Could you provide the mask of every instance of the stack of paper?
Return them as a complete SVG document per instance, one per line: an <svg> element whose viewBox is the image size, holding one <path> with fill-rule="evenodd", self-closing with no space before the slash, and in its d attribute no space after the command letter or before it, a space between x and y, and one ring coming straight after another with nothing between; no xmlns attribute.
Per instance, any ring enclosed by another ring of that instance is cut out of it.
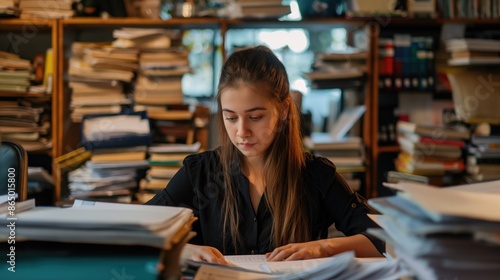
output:
<svg viewBox="0 0 500 280"><path fill-rule="evenodd" d="M154 247L166 250L170 250L174 245L182 241L186 235L190 232L192 223L195 219L192 210L180 207L154 206L122 204L92 202L76 200L73 206L69 208L49 207L36 207L26 211L16 213L16 239L78 243L129 245L140 245ZM1 236L8 236L9 228L4 226L0 230ZM4 213L1 217L7 217Z"/></svg>
<svg viewBox="0 0 500 280"><path fill-rule="evenodd" d="M500 231L500 181L478 184L465 187L459 187L439 188L421 184L404 182L387 185L402 190L396 196L371 199L368 203L385 215L375 218L383 229L369 229L369 231L393 245L395 254L402 259L417 275L421 279L497 279L500 272L500 241L499 237Z"/></svg>
<svg viewBox="0 0 500 280"><path fill-rule="evenodd" d="M326 258L292 261L272 262L267 262L264 255L226 256L226 260L232 264L232 266L218 266L207 264L190 262L191 268L195 273L194 280L215 279L284 279L288 280L299 279L399 279L400 277L411 275L408 271L401 267L398 261L394 259L388 259L378 258L374 260L370 260L356 259L353 252L345 252L332 257Z"/></svg>

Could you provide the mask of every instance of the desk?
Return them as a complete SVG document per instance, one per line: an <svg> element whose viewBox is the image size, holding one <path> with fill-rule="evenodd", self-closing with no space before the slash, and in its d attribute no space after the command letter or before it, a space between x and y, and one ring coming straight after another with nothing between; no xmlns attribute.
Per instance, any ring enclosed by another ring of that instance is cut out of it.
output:
<svg viewBox="0 0 500 280"><path fill-rule="evenodd" d="M0 265L0 279L18 280L35 280L39 279L56 280L91 280L95 279L116 280L150 280L165 279L160 276L157 270L157 266L162 256L162 251L156 248L141 246L126 246L91 244L81 244L50 242L30 241L20 242L16 239L15 264L15 272L8 271L7 255L10 245L6 243L0 243L1 260ZM174 276L169 278L178 278ZM178 262L177 258L174 263Z"/></svg>

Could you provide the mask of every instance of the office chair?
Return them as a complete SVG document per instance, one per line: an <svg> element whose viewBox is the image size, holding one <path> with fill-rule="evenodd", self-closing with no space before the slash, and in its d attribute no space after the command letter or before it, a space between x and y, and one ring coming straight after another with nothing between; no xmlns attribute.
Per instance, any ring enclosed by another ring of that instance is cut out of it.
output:
<svg viewBox="0 0 500 280"><path fill-rule="evenodd" d="M10 188L12 183L18 196L18 201L23 201L27 199L28 162L28 157L26 152L20 144L12 141L2 140L0 146L0 194L8 194Z"/></svg>

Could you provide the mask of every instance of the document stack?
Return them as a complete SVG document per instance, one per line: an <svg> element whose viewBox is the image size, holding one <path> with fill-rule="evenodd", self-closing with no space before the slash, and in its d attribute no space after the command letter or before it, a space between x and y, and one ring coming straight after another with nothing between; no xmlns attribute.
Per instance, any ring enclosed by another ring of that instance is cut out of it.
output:
<svg viewBox="0 0 500 280"><path fill-rule="evenodd" d="M71 117L74 122L80 122L85 115L112 113L119 113L124 105L131 103L124 92L124 83L130 83L132 80L138 68L137 57L139 52L135 49L118 49L114 48L108 43L100 43L74 42L72 46L73 55L70 59L69 66L69 87L72 89L71 94Z"/></svg>
<svg viewBox="0 0 500 280"><path fill-rule="evenodd" d="M462 155L465 145L464 141L469 139L469 130L462 131L444 127L419 125L415 123L400 121L397 123L398 141L401 147L401 151L396 162L396 167L397 171L424 176L443 175L447 172L451 172L458 173L464 171L464 163Z"/></svg>
<svg viewBox="0 0 500 280"><path fill-rule="evenodd" d="M3 139L14 141L22 145L24 149L28 152L43 151L51 148L52 144L50 136L51 127L50 122L50 111L45 111L45 108L41 107L37 107L36 99L31 99L30 101L26 100L14 101L0 101L1 110L0 113L0 129ZM49 104L43 99L41 106L44 104Z"/></svg>
<svg viewBox="0 0 500 280"><path fill-rule="evenodd" d="M191 154L199 152L201 144L197 142L193 144L155 144L148 148L148 151L150 155L149 160L150 169L148 170L145 178L140 181L140 189L136 196L139 202L144 203L150 200L155 195L166 187L172 178L182 166L184 158Z"/></svg>
<svg viewBox="0 0 500 280"><path fill-rule="evenodd" d="M83 198L104 199L123 202L130 202L134 193L137 189L138 184L139 172L147 168L146 151L151 139L148 120L146 114L141 113L95 116L86 116L83 123L82 140L84 146L93 153L89 161L85 162L85 165L69 173L69 186L72 198Z"/></svg>
<svg viewBox="0 0 500 280"><path fill-rule="evenodd" d="M252 0L236 0L237 7L236 11L229 16L233 17L254 18L278 18L285 15L289 14L291 11L289 5L282 5L281 0L262 0L258 1Z"/></svg>
<svg viewBox="0 0 500 280"><path fill-rule="evenodd" d="M500 40L473 38L463 38L461 39L452 39L445 41L446 49L450 55L448 62L449 65L457 66L460 65L496 65L500 64L499 50L500 46Z"/></svg>
<svg viewBox="0 0 500 280"><path fill-rule="evenodd" d="M496 180L500 180L500 135L491 135L487 136L473 135L471 138L471 144L467 147L466 170L468 175L466 179L470 182L476 182Z"/></svg>
<svg viewBox="0 0 500 280"><path fill-rule="evenodd" d="M17 267L14 279L38 279L42 278L59 279L114 279L113 269L119 275L130 273L139 279L167 279L158 276L158 264L162 262L164 269L169 271L171 277L180 273L179 264L180 251L186 242L192 237L191 226L195 219L191 209L179 207L153 206L92 202L76 200L72 207L34 207L33 201L17 202L15 216L15 255L24 256L18 261L30 266L30 270ZM6 244L10 229L5 224L10 213L3 210L0 214L2 222L0 233L2 240ZM0 275L7 273L6 262L2 262ZM57 270L57 274L50 274L45 265ZM43 254L35 248L46 245ZM120 253L110 258L115 250ZM86 247L93 248L94 252L86 250Z"/></svg>
<svg viewBox="0 0 500 280"><path fill-rule="evenodd" d="M14 92L25 93L28 91L30 84L30 79L32 71L32 67L30 61L22 58L18 55L13 53L0 51L0 92Z"/></svg>
<svg viewBox="0 0 500 280"><path fill-rule="evenodd" d="M154 109L158 113L163 105L182 103L183 99L182 90L182 75L190 71L188 57L188 52L180 47L181 32L177 30L170 30L158 28L123 28L114 31L113 36L116 40L112 43L115 48L126 49L138 49L140 53L139 56L139 70L134 92L135 105L147 105L147 110Z"/></svg>
<svg viewBox="0 0 500 280"><path fill-rule="evenodd" d="M444 188L440 188L422 184L407 182L386 185L400 191L394 196L370 199L369 204L383 214L374 218L383 229L368 229L369 232L385 240L393 247L395 255L402 260L416 274L418 279L497 279L500 274L500 203L500 181Z"/></svg>
<svg viewBox="0 0 500 280"><path fill-rule="evenodd" d="M56 19L69 18L73 16L74 12L72 9L72 5L74 1L70 0L19 0L19 7L21 10L21 19Z"/></svg>
<svg viewBox="0 0 500 280"><path fill-rule="evenodd" d="M327 89L336 88L359 87L363 84L361 79L365 76L366 70L366 62L367 52L353 47L348 47L347 49L339 51L333 51L325 53L321 53L317 54L311 72L305 74L305 76L310 82L311 89Z"/></svg>
<svg viewBox="0 0 500 280"><path fill-rule="evenodd" d="M398 260L394 259L374 258L376 259L356 259L353 252L349 251L327 258L312 259L292 261L268 262L264 255L245 255L225 256L226 260L233 266L220 266L197 262L188 261L188 268L184 274L188 277L194 275L193 280L224 279L275 279L288 280L311 279L347 279L351 280L372 279L400 279L400 277L412 275L409 271L403 268Z"/></svg>

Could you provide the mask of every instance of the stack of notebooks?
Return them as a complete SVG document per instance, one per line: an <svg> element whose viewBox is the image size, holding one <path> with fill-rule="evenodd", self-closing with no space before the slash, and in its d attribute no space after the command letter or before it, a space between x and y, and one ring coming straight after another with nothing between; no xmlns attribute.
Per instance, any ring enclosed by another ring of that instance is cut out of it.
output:
<svg viewBox="0 0 500 280"><path fill-rule="evenodd" d="M191 154L199 152L201 146L199 142L192 144L156 144L148 148L149 155L149 164L150 168L147 172L145 178L140 181L140 189L136 195L138 201L144 203L150 200L155 195L166 187L172 178L182 166L184 158Z"/></svg>
<svg viewBox="0 0 500 280"><path fill-rule="evenodd" d="M333 51L326 53L317 53L311 72L305 74L305 77L309 80L311 88L316 89L343 88L348 87L358 87L362 85L362 78L364 77L366 70L366 62L367 54L366 52L349 46L347 49L339 51Z"/></svg>
<svg viewBox="0 0 500 280"><path fill-rule="evenodd" d="M464 141L469 139L469 130L457 130L450 128L420 125L409 122L400 121L397 123L398 141L400 145L401 151L396 162L396 167L397 171L419 175L444 175L445 172L453 172L458 173L464 170L464 163L462 155L465 145Z"/></svg>
<svg viewBox="0 0 500 280"><path fill-rule="evenodd" d="M117 113L121 111L121 106L132 102L124 93L124 83L131 83L138 68L138 50L134 49L118 49L114 48L108 43L92 43L74 42L72 46L73 55L70 59L69 66L69 73L70 79L69 86L72 90L71 101L70 107L72 108L71 117L74 122L80 122L85 115L110 113Z"/></svg>
<svg viewBox="0 0 500 280"><path fill-rule="evenodd" d="M400 191L394 196L370 199L369 204L384 215L373 217L383 229L370 229L367 231L385 240L393 249L393 253L407 265L416 275L418 279L497 279L500 272L500 210L499 206L500 196L500 181L442 188L421 184L405 182L387 185Z"/></svg>

